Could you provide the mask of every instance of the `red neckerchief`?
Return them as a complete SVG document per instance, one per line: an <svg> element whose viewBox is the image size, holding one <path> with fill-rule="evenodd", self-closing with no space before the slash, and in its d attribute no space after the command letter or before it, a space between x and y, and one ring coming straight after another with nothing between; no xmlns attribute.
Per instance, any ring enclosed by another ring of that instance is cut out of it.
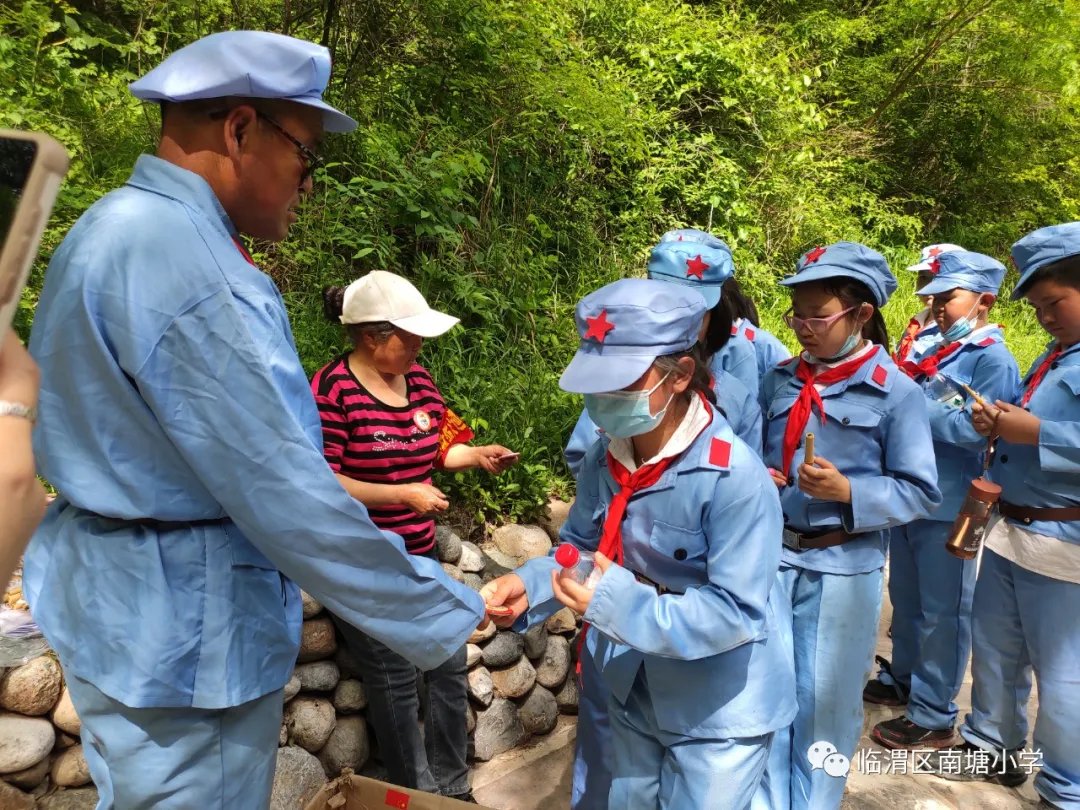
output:
<svg viewBox="0 0 1080 810"><path fill-rule="evenodd" d="M663 458L656 462L640 466L632 473L614 457L609 448L607 455L608 468L619 489L609 505L602 529L598 547L599 552L617 564L622 565L624 558L621 526L630 499L636 492L654 485L680 454ZM583 622L578 644L578 673L580 673L580 661L585 639L589 626L589 622ZM709 420L699 431L694 440L712 423L712 412L711 407L708 412ZM702 395L703 402L709 407L707 399Z"/></svg>
<svg viewBox="0 0 1080 810"><path fill-rule="evenodd" d="M924 328L917 316L911 318L907 326L896 351L892 357L898 366L902 366L911 352L913 344L919 333Z"/></svg>
<svg viewBox="0 0 1080 810"><path fill-rule="evenodd" d="M815 375L813 365L800 357L795 372L795 378L803 384L798 396L789 413L782 443L782 474L787 475L796 450L815 406L823 421L825 414L824 404L815 386L817 384L828 386L848 379L878 353L874 348L861 356L825 370Z"/></svg>
<svg viewBox="0 0 1080 810"><path fill-rule="evenodd" d="M232 238L235 245L246 261L253 266L257 266L250 254L238 237L234 235Z"/></svg>
<svg viewBox="0 0 1080 810"><path fill-rule="evenodd" d="M1020 403L1022 408L1027 408L1028 404L1050 369L1051 366L1062 353L1063 349L1060 343L1057 343L1035 371L1029 377L1025 385L1023 394Z"/></svg>
<svg viewBox="0 0 1080 810"><path fill-rule="evenodd" d="M912 379L917 379L921 377L932 377L936 375L941 361L959 350L964 344L958 340L939 349L932 354L918 361L906 361L899 364L900 369Z"/></svg>

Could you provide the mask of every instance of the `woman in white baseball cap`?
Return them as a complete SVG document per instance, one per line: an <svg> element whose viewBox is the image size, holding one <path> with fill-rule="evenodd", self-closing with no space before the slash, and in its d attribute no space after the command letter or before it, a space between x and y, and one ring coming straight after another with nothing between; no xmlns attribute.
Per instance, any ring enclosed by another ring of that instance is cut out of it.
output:
<svg viewBox="0 0 1080 810"><path fill-rule="evenodd" d="M445 494L431 483L434 468L452 471L480 467L496 475L516 462L518 455L499 445L472 446L473 431L447 407L428 371L415 362L425 338L437 337L455 326L460 320L432 309L417 288L403 277L384 271L373 271L344 288L330 286L322 291L327 318L345 325L354 348L316 372L311 384L321 417L325 457L346 490L366 506L376 526L400 536L408 553L435 558L435 515L450 506ZM466 655L464 647L440 667L424 673L423 684L428 696L424 735L420 733L416 670L410 662L366 633L335 617L339 630L358 661L369 695L369 711L391 783L471 801L466 759L467 733Z"/></svg>

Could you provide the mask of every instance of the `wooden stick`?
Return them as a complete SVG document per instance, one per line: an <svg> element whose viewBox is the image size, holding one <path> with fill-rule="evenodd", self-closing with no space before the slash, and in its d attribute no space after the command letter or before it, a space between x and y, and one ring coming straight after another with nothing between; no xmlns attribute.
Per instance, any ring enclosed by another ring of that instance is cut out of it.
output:
<svg viewBox="0 0 1080 810"><path fill-rule="evenodd" d="M815 458L815 438L814 433L808 432L805 437L804 459L804 463L808 465L813 465Z"/></svg>
<svg viewBox="0 0 1080 810"><path fill-rule="evenodd" d="M984 398L969 386L961 382L960 383L961 387L982 407L987 407L988 404Z"/></svg>

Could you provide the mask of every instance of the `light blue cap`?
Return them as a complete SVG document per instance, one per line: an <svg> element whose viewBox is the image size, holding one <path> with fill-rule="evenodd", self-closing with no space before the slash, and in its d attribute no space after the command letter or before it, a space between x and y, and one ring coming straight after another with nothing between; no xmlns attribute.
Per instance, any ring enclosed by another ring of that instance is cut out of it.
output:
<svg viewBox="0 0 1080 810"><path fill-rule="evenodd" d="M695 289L648 279L621 279L589 294L577 304L575 319L581 342L578 350L560 379L560 388L571 393L603 393L623 389L640 378L658 357L687 350L696 345L707 308L706 301Z"/></svg>
<svg viewBox="0 0 1080 810"><path fill-rule="evenodd" d="M1011 251L1012 259L1020 274L1020 278L1012 293L1013 300L1022 297L1024 288L1030 283L1034 274L1043 267L1065 258L1080 254L1080 222L1070 222L1038 229L1024 236L1013 245Z"/></svg>
<svg viewBox="0 0 1080 810"><path fill-rule="evenodd" d="M648 265L648 275L650 279L689 286L698 291L704 298L709 309L715 307L721 299L721 285L734 274L734 267L730 249L722 240L704 231L696 229L679 229L665 233L660 242L652 251Z"/></svg>
<svg viewBox="0 0 1080 810"><path fill-rule="evenodd" d="M128 86L133 95L142 100L179 102L235 96L290 101L322 110L324 130L328 132L347 132L356 129L356 121L323 101L322 97L329 80L331 63L329 50L314 43L275 33L256 31L229 31L208 35L174 52L159 65Z"/></svg>
<svg viewBox="0 0 1080 810"><path fill-rule="evenodd" d="M796 274L785 278L780 283L786 286L796 286L803 283L841 277L847 277L864 283L870 290L878 307L883 307L897 287L897 282L884 257L876 251L860 243L841 241L825 247L816 247L803 255L797 263Z"/></svg>
<svg viewBox="0 0 1080 810"><path fill-rule="evenodd" d="M998 294L1006 269L1002 263L991 257L980 253L964 250L941 253L932 260L929 271L935 275L934 279L915 293L919 295L938 295L956 289L962 289L980 293Z"/></svg>

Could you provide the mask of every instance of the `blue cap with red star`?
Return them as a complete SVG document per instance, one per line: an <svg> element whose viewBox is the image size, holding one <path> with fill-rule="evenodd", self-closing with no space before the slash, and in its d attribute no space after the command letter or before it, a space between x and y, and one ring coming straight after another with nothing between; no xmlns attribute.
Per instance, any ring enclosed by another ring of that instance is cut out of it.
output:
<svg viewBox="0 0 1080 810"><path fill-rule="evenodd" d="M795 274L780 281L781 285L792 286L813 281L845 277L860 281L869 288L878 307L883 307L897 287L897 282L884 256L861 243L842 241L824 247L818 246L805 253L798 261Z"/></svg>
<svg viewBox="0 0 1080 810"><path fill-rule="evenodd" d="M621 279L588 295L576 306L575 319L581 342L578 350L559 380L563 390L574 393L601 393L621 390L638 380L659 357L688 350L696 344L707 309L705 300L695 289L647 279Z"/></svg>
<svg viewBox="0 0 1080 810"><path fill-rule="evenodd" d="M1031 282L1035 273L1040 269L1059 260L1080 254L1080 222L1070 222L1041 228L1029 233L1012 245L1011 253L1013 262L1021 274L1012 294L1013 300L1022 297L1025 289Z"/></svg>
<svg viewBox="0 0 1080 810"><path fill-rule="evenodd" d="M655 280L691 286L703 296L710 310L721 301L721 285L734 274L734 267L730 249L722 240L704 231L696 229L680 229L666 232L658 245L652 249L648 265L648 277Z"/></svg>
<svg viewBox="0 0 1080 810"><path fill-rule="evenodd" d="M996 296L1005 274L1005 266L996 259L980 253L964 250L942 252L935 258L937 265L937 273L932 281L915 292L919 295L940 295L955 289L962 289L980 293L991 293Z"/></svg>

